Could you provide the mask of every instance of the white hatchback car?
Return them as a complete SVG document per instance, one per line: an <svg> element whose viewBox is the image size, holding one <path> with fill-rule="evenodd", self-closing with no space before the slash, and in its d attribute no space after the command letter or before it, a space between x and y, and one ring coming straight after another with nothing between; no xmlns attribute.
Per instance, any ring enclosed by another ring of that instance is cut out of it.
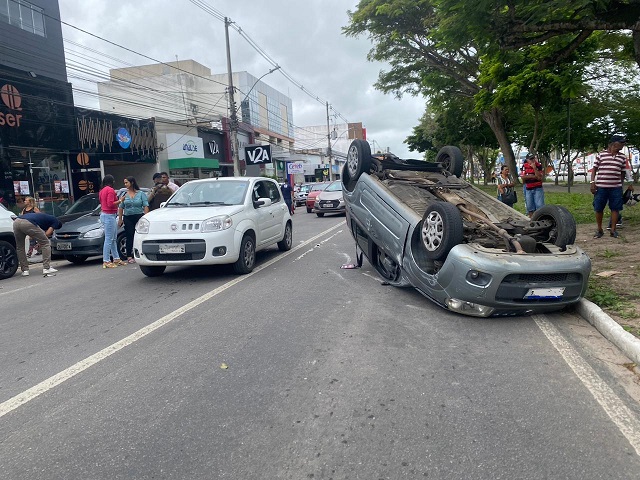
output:
<svg viewBox="0 0 640 480"><path fill-rule="evenodd" d="M185 184L160 208L152 211L142 217L137 224L133 247L135 259L146 276L160 276L168 266L233 264L235 271L240 274L250 273L254 268L257 251L276 244L280 250L286 251L292 248L292 221L278 185L274 180L262 177L224 177L215 179L194 180Z"/></svg>

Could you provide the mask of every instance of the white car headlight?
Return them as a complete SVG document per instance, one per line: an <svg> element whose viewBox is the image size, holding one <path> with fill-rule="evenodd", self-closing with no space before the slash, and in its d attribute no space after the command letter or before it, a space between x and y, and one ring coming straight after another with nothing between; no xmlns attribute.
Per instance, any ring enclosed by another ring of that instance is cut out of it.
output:
<svg viewBox="0 0 640 480"><path fill-rule="evenodd" d="M143 217L138 221L135 227L136 232L141 234L145 234L149 233L150 222L146 219Z"/></svg>
<svg viewBox="0 0 640 480"><path fill-rule="evenodd" d="M232 218L227 215L223 216L212 217L203 221L201 227L201 232L210 232L219 231L227 229L231 227L233 223Z"/></svg>
<svg viewBox="0 0 640 480"><path fill-rule="evenodd" d="M88 231L81 236L84 238L98 238L104 236L104 229L105 228L101 227L100 228L94 229Z"/></svg>

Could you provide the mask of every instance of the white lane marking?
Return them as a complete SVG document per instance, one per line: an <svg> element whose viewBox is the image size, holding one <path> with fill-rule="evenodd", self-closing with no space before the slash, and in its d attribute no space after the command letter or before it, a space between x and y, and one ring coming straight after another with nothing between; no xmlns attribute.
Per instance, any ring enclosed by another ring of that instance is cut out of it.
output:
<svg viewBox="0 0 640 480"><path fill-rule="evenodd" d="M313 237L303 243L255 268L250 274L239 276L233 280L197 298L156 321L113 344L82 360L6 401L0 404L0 418L10 412L36 398L69 379L146 336L189 311L233 286L258 273L278 261L295 252L303 247L343 225L341 222Z"/></svg>
<svg viewBox="0 0 640 480"><path fill-rule="evenodd" d="M544 315L532 315L533 319L577 376L609 416L621 432L628 440L639 456L640 454L640 422L636 417L609 386L605 383L595 371L562 336L555 326L550 323Z"/></svg>
<svg viewBox="0 0 640 480"><path fill-rule="evenodd" d="M8 291L4 292L0 292L0 296L3 295L15 293L24 290L35 287L35 286L39 286L39 282L38 284L32 284L18 288ZM28 277L26 278L31 278L29 277Z"/></svg>

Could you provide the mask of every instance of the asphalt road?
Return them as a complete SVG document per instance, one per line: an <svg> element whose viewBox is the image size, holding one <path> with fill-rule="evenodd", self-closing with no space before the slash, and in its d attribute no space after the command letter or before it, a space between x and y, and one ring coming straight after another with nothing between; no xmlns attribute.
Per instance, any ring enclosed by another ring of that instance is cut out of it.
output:
<svg viewBox="0 0 640 480"><path fill-rule="evenodd" d="M163 277L146 278L133 266L102 270L100 258L77 267L58 260L59 275L43 279L34 267L29 278L16 277L0 282L0 478L5 479L390 479L409 478L454 479L637 479L640 471L640 409L622 358L589 325L571 313L507 319L479 319L450 314L413 291L384 285L366 261L362 269L340 269L352 260L356 249L342 217L318 217L300 211L294 217L294 249L284 254L275 249L259 254L258 267L250 276L235 276L230 268L169 268Z"/></svg>

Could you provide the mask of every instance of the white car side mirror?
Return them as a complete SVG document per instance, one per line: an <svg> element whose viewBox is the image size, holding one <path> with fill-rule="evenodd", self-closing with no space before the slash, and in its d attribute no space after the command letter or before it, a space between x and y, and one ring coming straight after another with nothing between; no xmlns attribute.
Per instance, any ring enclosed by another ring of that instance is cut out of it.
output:
<svg viewBox="0 0 640 480"><path fill-rule="evenodd" d="M270 206L272 203L271 199L266 197L264 198L260 198L256 201L256 205L263 207Z"/></svg>

